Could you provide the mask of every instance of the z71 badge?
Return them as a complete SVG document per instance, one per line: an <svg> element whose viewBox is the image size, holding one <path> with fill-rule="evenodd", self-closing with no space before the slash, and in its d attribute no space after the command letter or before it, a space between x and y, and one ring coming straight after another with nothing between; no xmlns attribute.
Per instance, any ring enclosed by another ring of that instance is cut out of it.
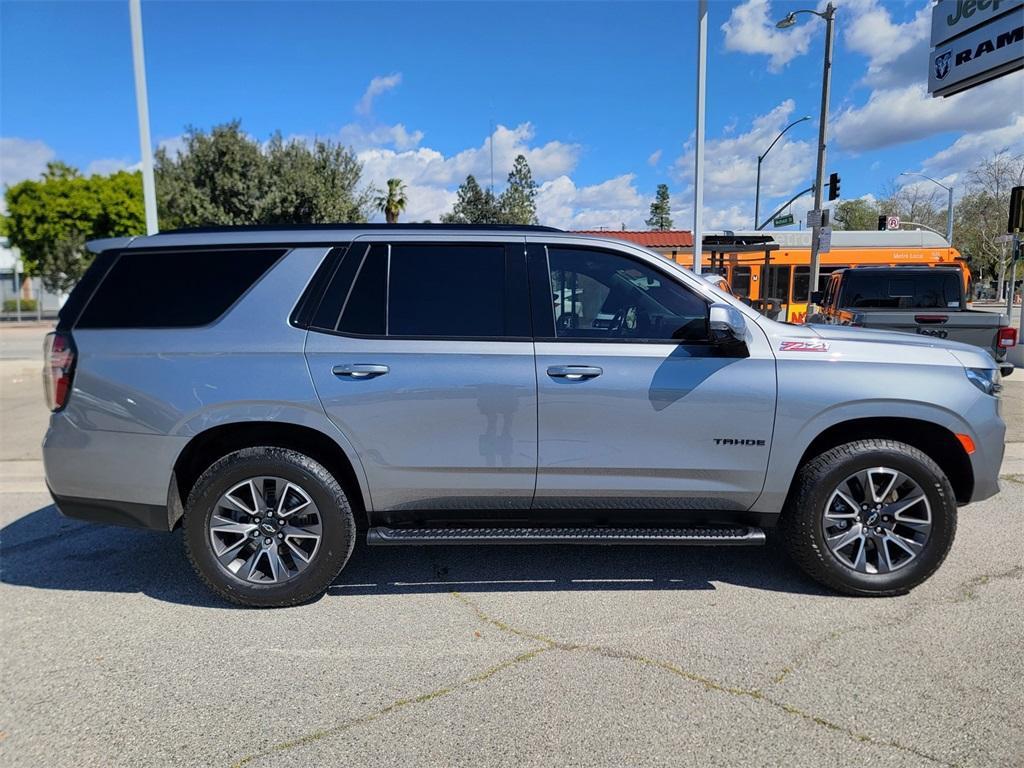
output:
<svg viewBox="0 0 1024 768"><path fill-rule="evenodd" d="M779 350L785 352L817 352L815 353L827 352L829 348L829 342L822 340L816 339L814 340L783 340L780 345Z"/></svg>

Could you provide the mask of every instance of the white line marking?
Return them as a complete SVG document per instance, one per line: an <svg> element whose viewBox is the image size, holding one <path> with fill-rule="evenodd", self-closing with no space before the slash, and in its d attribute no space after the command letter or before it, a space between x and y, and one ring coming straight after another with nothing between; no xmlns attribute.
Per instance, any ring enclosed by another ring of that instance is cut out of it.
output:
<svg viewBox="0 0 1024 768"><path fill-rule="evenodd" d="M654 579L641 579L572 579L572 583L653 583Z"/></svg>
<svg viewBox="0 0 1024 768"><path fill-rule="evenodd" d="M446 585L480 585L503 584L532 584L555 583L555 579L549 579L545 580L486 580L464 581L436 581L414 582L393 582L393 586L423 586Z"/></svg>

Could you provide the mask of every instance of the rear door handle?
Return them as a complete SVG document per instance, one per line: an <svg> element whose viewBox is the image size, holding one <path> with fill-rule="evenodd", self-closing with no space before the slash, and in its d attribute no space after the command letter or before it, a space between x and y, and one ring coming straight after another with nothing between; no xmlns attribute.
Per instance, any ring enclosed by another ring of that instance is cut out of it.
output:
<svg viewBox="0 0 1024 768"><path fill-rule="evenodd" d="M384 375L388 373L390 369L388 365L374 364L350 364L346 365L337 365L332 368L332 373L336 376L357 379L366 379Z"/></svg>
<svg viewBox="0 0 1024 768"><path fill-rule="evenodd" d="M570 365L568 366L549 366L547 369L547 375L553 378L563 378L576 381L595 378L601 375L603 372L602 368L594 366L580 366Z"/></svg>

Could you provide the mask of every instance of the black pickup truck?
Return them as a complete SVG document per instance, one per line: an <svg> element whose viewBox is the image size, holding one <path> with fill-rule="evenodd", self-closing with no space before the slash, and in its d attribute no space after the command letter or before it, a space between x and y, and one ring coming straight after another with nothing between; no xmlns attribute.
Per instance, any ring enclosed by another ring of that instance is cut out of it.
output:
<svg viewBox="0 0 1024 768"><path fill-rule="evenodd" d="M833 324L900 331L958 341L987 349L999 363L1004 363L1008 349L1016 345L1017 333L1007 315L973 310L967 307L962 274L958 267L907 266L903 267L854 267L833 272L824 291L813 294L810 300L819 307L817 313L808 318L809 323Z"/></svg>

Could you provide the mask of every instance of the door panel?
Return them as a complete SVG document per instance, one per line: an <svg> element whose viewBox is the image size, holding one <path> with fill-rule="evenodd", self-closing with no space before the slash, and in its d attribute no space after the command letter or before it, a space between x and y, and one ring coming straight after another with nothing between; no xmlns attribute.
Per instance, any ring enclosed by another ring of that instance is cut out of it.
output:
<svg viewBox="0 0 1024 768"><path fill-rule="evenodd" d="M538 471L535 509L689 509L735 511L749 509L763 488L773 428L776 390L774 357L761 330L750 320L745 351L707 343L707 300L681 283L680 279L628 254L601 250L530 246L530 265L535 327L541 329L536 346L539 426Z"/></svg>
<svg viewBox="0 0 1024 768"><path fill-rule="evenodd" d="M538 342L537 367L539 394L539 461L536 508L653 509L748 509L763 487L774 416L775 398L775 359L711 357L702 348L663 344ZM548 376L547 369L558 366L589 366L603 370L598 377L576 380ZM764 441L761 445L715 444L715 439Z"/></svg>
<svg viewBox="0 0 1024 768"><path fill-rule="evenodd" d="M362 339L310 332L305 350L316 390L330 418L355 446L366 472L374 510L501 509L529 508L533 496L536 464L536 384L532 342L512 342L393 340ZM334 374L336 367L387 366L387 373L358 377Z"/></svg>
<svg viewBox="0 0 1024 768"><path fill-rule="evenodd" d="M319 306L306 343L306 356L313 382L328 416L355 446L367 477L372 507L378 522L393 523L447 515L424 513L445 510L468 511L530 509L536 474L536 380L533 343L529 335L529 305L523 244L427 242L362 242L350 248L336 270L334 280L323 295L335 304Z"/></svg>

